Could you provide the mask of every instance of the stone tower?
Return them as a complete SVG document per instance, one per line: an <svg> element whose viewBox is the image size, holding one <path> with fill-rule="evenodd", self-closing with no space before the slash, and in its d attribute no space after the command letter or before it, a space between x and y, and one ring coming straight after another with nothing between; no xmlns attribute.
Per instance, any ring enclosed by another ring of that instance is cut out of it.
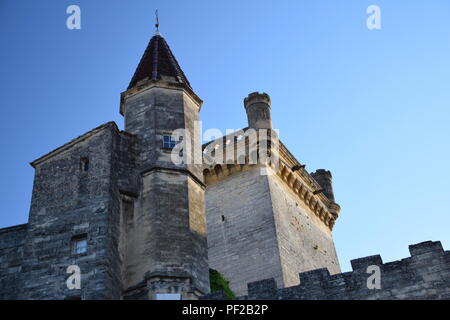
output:
<svg viewBox="0 0 450 320"><path fill-rule="evenodd" d="M184 161L189 151L191 157L201 155L201 146L195 147L196 124L202 101L193 91L188 81L163 37L157 32L150 41L129 85L128 90L122 93L120 111L125 119L125 131L136 136L139 146L139 159L136 167L140 177L140 187L139 198L134 200L131 205L124 205L130 212L124 212L123 221L125 226L123 249L125 262L123 276L126 295L135 296L144 288L149 289L149 298L156 298L155 293L181 293L184 299L196 298L209 291L209 277L207 260L206 227L204 208L204 185L201 165ZM174 162L172 154L176 145L179 150L179 162ZM183 148L187 138L193 148ZM173 135L178 129L181 133Z"/></svg>
<svg viewBox="0 0 450 320"><path fill-rule="evenodd" d="M244 100L244 105L248 118L248 127L225 137L204 145L204 154L210 154L209 150L214 149L214 163L205 165L204 172L207 186L206 197L206 209L208 236L209 260L211 267L220 271L230 281L230 285L237 295L246 295L248 283L273 277L280 288L299 284L298 273L320 268L327 268L331 274L339 273L340 269L332 237L332 230L340 209L334 201L331 184L331 173L320 170L311 176L280 141L269 150L278 157L277 165L263 161L251 162L251 146L258 136L258 149L261 144L262 133L267 130L272 138L278 135L272 130L270 98L266 93L250 93ZM228 141L236 141L236 136L241 136L241 143L235 143L235 155L246 153L246 163L239 162L236 156L234 162L224 161L225 155L230 153ZM263 152L259 148L258 153L260 158Z"/></svg>
<svg viewBox="0 0 450 320"><path fill-rule="evenodd" d="M270 98L268 94L251 93L248 97L244 99L244 104L248 119L248 123L250 128L257 129L271 129L272 127L270 105Z"/></svg>
<svg viewBox="0 0 450 320"><path fill-rule="evenodd" d="M206 227L204 207L204 185L202 167L183 160L190 154L201 158L201 146L195 147L194 141L195 125L202 102L194 92L166 42L160 34L155 34L151 39L127 90L121 94L120 112L125 117L125 130L120 131L114 122L106 123L82 135L32 162L35 174L29 220L27 224L0 230L0 299L151 299L170 298L195 299L209 292L209 270L207 260ZM80 287L67 286L68 270L80 274ZM187 139L191 142L190 147L185 147Z"/></svg>

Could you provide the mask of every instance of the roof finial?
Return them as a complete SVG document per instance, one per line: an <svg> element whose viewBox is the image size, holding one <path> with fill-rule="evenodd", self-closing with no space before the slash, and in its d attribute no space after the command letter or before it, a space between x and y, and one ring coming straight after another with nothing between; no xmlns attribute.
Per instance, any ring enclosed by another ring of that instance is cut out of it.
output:
<svg viewBox="0 0 450 320"><path fill-rule="evenodd" d="M160 35L159 30L159 22L158 9L156 9L155 13L156 17L156 21L155 28L156 28L155 35Z"/></svg>

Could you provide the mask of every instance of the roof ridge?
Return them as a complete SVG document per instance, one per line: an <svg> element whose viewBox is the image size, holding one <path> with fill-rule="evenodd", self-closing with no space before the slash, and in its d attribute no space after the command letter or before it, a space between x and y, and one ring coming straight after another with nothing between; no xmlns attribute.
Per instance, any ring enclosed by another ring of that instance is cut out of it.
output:
<svg viewBox="0 0 450 320"><path fill-rule="evenodd" d="M119 131L117 124L113 121L109 121L95 128L90 130L79 136L73 139L61 146L53 150L33 161L29 164L33 167L45 160L47 158L55 154L55 155L65 150L81 140L86 138L93 134L94 134L103 129L107 127L112 126L118 131Z"/></svg>

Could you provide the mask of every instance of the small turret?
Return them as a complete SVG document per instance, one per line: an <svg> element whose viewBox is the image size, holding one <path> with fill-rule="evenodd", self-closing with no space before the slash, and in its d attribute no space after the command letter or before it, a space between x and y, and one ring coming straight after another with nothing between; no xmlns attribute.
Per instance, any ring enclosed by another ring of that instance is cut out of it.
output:
<svg viewBox="0 0 450 320"><path fill-rule="evenodd" d="M254 92L249 94L247 98L244 99L244 104L246 111L248 119L248 124L250 128L257 129L271 129L272 127L270 105L271 103L269 95L265 93Z"/></svg>
<svg viewBox="0 0 450 320"><path fill-rule="evenodd" d="M321 187L323 189L323 193L330 201L334 203L335 201L332 185L332 176L330 171L322 169L319 169L315 171L317 172L311 173L312 176L317 182Z"/></svg>

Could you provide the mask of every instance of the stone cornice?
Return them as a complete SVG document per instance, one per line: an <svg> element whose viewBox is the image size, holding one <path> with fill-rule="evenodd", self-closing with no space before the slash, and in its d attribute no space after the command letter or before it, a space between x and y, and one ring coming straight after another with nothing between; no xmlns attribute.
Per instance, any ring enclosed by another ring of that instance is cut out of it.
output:
<svg viewBox="0 0 450 320"><path fill-rule="evenodd" d="M203 189L206 189L206 184L204 183L188 169L177 168L161 167L156 166L152 166L150 167L145 169L140 172L141 176L142 176L146 175L155 171L160 172L165 172L163 171L181 173L186 175L190 177L194 181Z"/></svg>
<svg viewBox="0 0 450 320"><path fill-rule="evenodd" d="M313 192L317 190L312 190L297 171L292 171L291 167L289 167L282 163L281 162L277 174L285 183L300 199L305 205L309 207L320 220L327 226L332 229L339 214L340 209L339 205L331 201L321 193L315 194Z"/></svg>
<svg viewBox="0 0 450 320"><path fill-rule="evenodd" d="M147 80L141 82L139 86L131 88L121 93L120 104L120 114L124 117L124 103L126 98L155 87L170 89L181 90L185 91L190 98L198 105L200 111L203 102L195 93L190 87L184 84L176 83L167 81L151 80Z"/></svg>
<svg viewBox="0 0 450 320"><path fill-rule="evenodd" d="M339 205L331 202L322 194L315 194L303 180L297 172L292 171L289 167L282 163L281 162L279 168L276 174L297 196L331 231L339 214L340 209ZM268 165L254 164L240 164L234 163L232 164L217 164L204 169L204 176L206 185L210 185L237 173L246 171L265 166L270 170Z"/></svg>

